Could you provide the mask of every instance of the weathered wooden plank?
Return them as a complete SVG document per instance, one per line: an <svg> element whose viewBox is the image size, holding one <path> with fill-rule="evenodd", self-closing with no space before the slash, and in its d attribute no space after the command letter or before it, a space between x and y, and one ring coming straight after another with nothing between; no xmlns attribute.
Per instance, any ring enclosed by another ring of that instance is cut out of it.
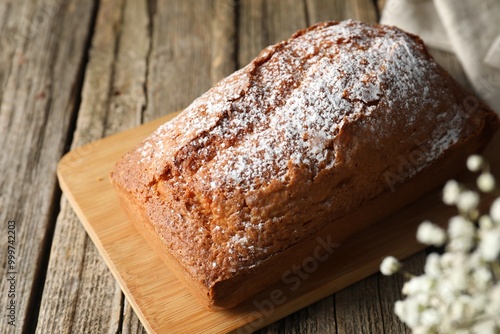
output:
<svg viewBox="0 0 500 334"><path fill-rule="evenodd" d="M238 33L238 66L243 67L259 54L261 50L267 46L288 38L296 31L307 27L307 21L304 2L300 0L288 1L283 1L273 0L269 1L261 0L244 0L239 2Z"/></svg>
<svg viewBox="0 0 500 334"><path fill-rule="evenodd" d="M309 334L318 333L336 333L335 304L334 296L330 296L307 307L299 311L294 313L280 321L274 323L257 332L260 334L285 333Z"/></svg>
<svg viewBox="0 0 500 334"><path fill-rule="evenodd" d="M87 252L91 252L96 256L90 241L73 211L64 197L61 202L61 211L56 224L45 286L40 307L45 311L40 314L36 333L69 333L77 329L76 322L81 326L81 310L77 311L79 304L79 298L86 298L85 281L89 273L83 275L85 265L89 265ZM101 2L94 36L92 42L92 48L87 66L77 128L73 139L72 148L102 137L104 130L104 122L98 120L104 118L107 112L107 105L110 82L112 78L110 71L113 67L116 30L112 25L106 26L105 21L118 26L121 19L121 11L114 9L122 7L122 1ZM103 280L112 280L105 268L94 265L94 269L103 276ZM85 110L91 111L94 117L90 119ZM112 9L105 7L108 3L116 6ZM97 300L103 296L94 295Z"/></svg>
<svg viewBox="0 0 500 334"><path fill-rule="evenodd" d="M381 13L387 1L388 0L375 0L375 2L376 2L380 13Z"/></svg>
<svg viewBox="0 0 500 334"><path fill-rule="evenodd" d="M252 60L266 46L288 38L296 31L318 22L329 20L340 20L351 18L375 23L377 17L374 4L371 0L359 0L346 2L341 0L332 1L320 0L292 1L283 1L273 0L271 1L240 1L238 22L238 66L242 67Z"/></svg>
<svg viewBox="0 0 500 334"><path fill-rule="evenodd" d="M337 329L339 334L362 333L384 333L380 307L377 290L377 277L373 275L349 287L340 291L335 294L336 309Z"/></svg>
<svg viewBox="0 0 500 334"><path fill-rule="evenodd" d="M394 305L396 301L404 299L404 296L401 291L403 285L406 279L402 275L398 274L388 277L378 273L378 291L382 315L382 320L384 331L384 333L393 333L395 334L406 333L410 334L411 332L399 319L394 312ZM425 251L422 251L404 260L403 264L406 270L415 274L420 274L422 270L425 259Z"/></svg>
<svg viewBox="0 0 500 334"><path fill-rule="evenodd" d="M104 135L110 135L141 124L142 113L146 106L146 90L145 86L147 78L147 59L150 48L149 26L150 22L147 0L135 1L137 0L124 0L123 15L118 35L111 88L109 95L108 116L105 122L105 131ZM114 11L111 7L109 11Z"/></svg>
<svg viewBox="0 0 500 334"><path fill-rule="evenodd" d="M59 333L117 333L120 327L122 306L121 308L122 296L122 292L118 285L114 280L105 264L94 246L87 237L87 241L86 246L80 249L83 254L83 259L78 290L78 297L75 305L71 305L74 309L73 317L70 322L62 323L62 331ZM48 333L43 327L39 326L36 332L43 333ZM44 309L44 317L46 313L51 314ZM60 272L59 276L65 277ZM64 304L65 309L69 304ZM52 316L57 317L57 312Z"/></svg>
<svg viewBox="0 0 500 334"><path fill-rule="evenodd" d="M13 58L16 47L27 39L29 36L26 31L26 26L29 26L29 22L23 15L23 11L26 1L7 0L0 2L0 87L0 103L1 103L6 83L13 64Z"/></svg>
<svg viewBox="0 0 500 334"><path fill-rule="evenodd" d="M270 43L265 28L265 19L263 7L265 1L261 0L247 1L240 1L238 8L237 26L238 35L237 66L240 68L246 65L265 47Z"/></svg>
<svg viewBox="0 0 500 334"><path fill-rule="evenodd" d="M148 104L143 116L145 121L155 119L168 113L176 111L187 106L197 97L209 89L212 85L212 67L211 63L212 51L212 26L211 19L214 15L214 1L202 1L160 0L156 2L152 28L152 47L149 60L147 88ZM223 12L228 8L222 8Z"/></svg>
<svg viewBox="0 0 500 334"><path fill-rule="evenodd" d="M140 322L129 303L124 298L124 308L122 324L122 334L147 334L147 333L143 326Z"/></svg>
<svg viewBox="0 0 500 334"><path fill-rule="evenodd" d="M267 38L267 44L274 44L282 40L288 39L290 36L298 30L305 28L308 24L306 14L305 2L296 0L292 1L278 1L274 0L272 1L265 1L263 9L265 17L264 27Z"/></svg>
<svg viewBox="0 0 500 334"><path fill-rule="evenodd" d="M114 80L111 98L111 123L109 117L106 126L105 135L118 132L140 124L142 120L142 114L147 104L146 90L147 70L147 63L151 45L150 27L151 19L148 7L148 1L127 0L123 16L123 21L118 52L114 74ZM119 325L123 333L140 333L145 331L130 305L121 293L122 312Z"/></svg>
<svg viewBox="0 0 500 334"><path fill-rule="evenodd" d="M146 102L144 87L146 80L147 68L146 63L150 45L149 40L149 17L146 1L124 0L106 0L100 2L99 9L86 72L76 130L74 136L72 147L76 147L116 132L138 125ZM52 245L46 283L42 300L42 310L37 329L37 333L82 333L131 331L127 326L137 327L138 322L128 304L124 304L124 299L120 289L78 220L65 198L63 198ZM122 324L126 314L127 323Z"/></svg>
<svg viewBox="0 0 500 334"><path fill-rule="evenodd" d="M211 81L213 85L236 70L236 5L235 0L215 0L213 6L212 30L211 45Z"/></svg>
<svg viewBox="0 0 500 334"><path fill-rule="evenodd" d="M102 318L116 318L120 313L120 300L117 304L118 311L112 302L117 302L116 293L120 289L114 284L107 284L107 289L103 287L103 280L112 282L112 278L104 264L100 259L87 235L83 230L79 221L64 197L61 203L61 212L58 218L50 262L48 267L47 278L42 299L41 308L36 333L74 333L91 332L91 328L102 326L102 330L110 327ZM90 298L94 299L96 304L81 305ZM89 291L93 287L97 291ZM114 329L118 328L116 323ZM100 261L95 261L96 257Z"/></svg>
<svg viewBox="0 0 500 334"><path fill-rule="evenodd" d="M15 304L16 328L9 325L2 310L1 333L30 331L36 323L39 293L42 289L48 246L52 237L55 209L54 200L59 197L55 171L57 162L64 151L75 103L91 20L93 1L82 1L77 5L68 1L44 1L16 2L6 2L2 22L6 22L5 27L15 34L20 31L20 26L15 27L13 20L22 18L20 24L24 22L30 27L29 34L25 34L19 42L13 40L14 45L2 53L2 72L0 118L0 144L2 151L0 158L1 182L0 207L0 235L4 236L0 250L0 261L5 264L7 249L7 221L12 220L16 222L15 263L15 297L0 299L0 309L5 310L12 300ZM2 278L0 285L0 291L10 291L10 283ZM7 266L1 265L0 276L5 277ZM21 16L6 18L11 13L18 16L21 10ZM65 40L72 43L60 43Z"/></svg>
<svg viewBox="0 0 500 334"><path fill-rule="evenodd" d="M150 96L164 98L163 92L178 88L178 80L184 80L186 88L190 89L201 81L205 82L194 92L198 95L208 88L212 82L234 70L234 48L231 33L234 28L234 5L227 1L217 1L209 4L209 8L220 19L208 21L210 29L195 27L198 35L193 37L195 45L203 45L204 51L200 54L198 49L184 44L188 38L186 27L193 28L189 23L176 31L177 26L187 20L171 20L181 14L175 11L172 2L167 7L160 4L154 7L156 16L150 28L146 1L102 1L96 25L84 87L78 123L73 146L78 146L85 143L139 124L144 113L145 118L152 117L146 110L146 88ZM78 247L78 261L63 256L75 245L72 241L63 239L69 234L59 231L59 225L70 224L74 226L69 235L79 236L85 234L75 216L61 218L56 229L49 272L61 271L70 273L81 271L78 281L77 298L71 294L72 290L68 288L65 295L53 299L51 291L60 290L60 280L64 280L64 275L56 274L48 277L44 303L50 311L44 313L39 332L44 333L48 329L58 332L87 332L99 327L101 331L121 331L127 333L144 332L143 328L128 303L121 299L116 285L88 239ZM70 304L72 310L57 329L50 326L50 320L61 306ZM189 17L196 15L201 19L206 12L207 7L196 8L195 13L190 12L199 4L180 2L179 11L187 11ZM173 62L166 62L158 48L181 51ZM200 74L189 64L184 68L174 66L190 56L191 60L205 71ZM167 95L171 100L166 103L176 107L181 97L186 105L189 101L182 90L177 96ZM157 42L150 51L150 32ZM174 76L163 75L173 70L177 71ZM165 30L170 33L170 39L165 39ZM149 69L147 63L149 54L152 65ZM163 108L151 113L169 111ZM86 291L93 285L97 291ZM70 209L63 203L63 212ZM217 50L210 53L210 46ZM75 269L74 262L80 263ZM166 15L168 19L159 20ZM119 313L121 305L123 313ZM186 74L191 78L185 79Z"/></svg>
<svg viewBox="0 0 500 334"><path fill-rule="evenodd" d="M366 22L376 22L377 20L376 7L372 0L356 0L350 1L336 0L332 1L320 0L306 0L308 17L309 22L312 24L323 21L332 20L337 21L344 20L349 18Z"/></svg>

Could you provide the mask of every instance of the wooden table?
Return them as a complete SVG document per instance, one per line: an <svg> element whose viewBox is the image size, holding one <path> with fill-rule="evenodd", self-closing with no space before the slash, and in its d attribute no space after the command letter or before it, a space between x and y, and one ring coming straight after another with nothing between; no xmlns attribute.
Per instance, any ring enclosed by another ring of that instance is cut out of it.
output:
<svg viewBox="0 0 500 334"><path fill-rule="evenodd" d="M212 1L158 0L1 0L0 5L0 109L1 185L0 208L1 236L0 333L145 333L144 329L60 190L56 177L56 165L60 158L71 149L183 108L223 77L246 64L266 46L288 37L295 31L319 21L351 18L371 22L377 21L382 5L370 0L298 0L276 1L252 0L216 0ZM404 333L408 331L392 313L393 303L400 298L401 277L388 278L375 274L263 329L259 333ZM8 324L9 281L7 230L15 229L15 276L16 328ZM436 58L460 80L466 84L460 65L452 55L433 51ZM406 260L405 264L416 272L421 270L425 255L423 251Z"/></svg>

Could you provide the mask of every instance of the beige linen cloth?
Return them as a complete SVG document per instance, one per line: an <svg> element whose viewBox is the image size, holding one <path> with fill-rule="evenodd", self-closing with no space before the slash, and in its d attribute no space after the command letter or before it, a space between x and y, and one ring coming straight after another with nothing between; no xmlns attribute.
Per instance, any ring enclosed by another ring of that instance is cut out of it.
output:
<svg viewBox="0 0 500 334"><path fill-rule="evenodd" d="M397 26L406 31L419 35L429 47L437 48L455 53L462 65L476 93L487 102L500 114L500 0L388 0L382 14L381 23Z"/></svg>

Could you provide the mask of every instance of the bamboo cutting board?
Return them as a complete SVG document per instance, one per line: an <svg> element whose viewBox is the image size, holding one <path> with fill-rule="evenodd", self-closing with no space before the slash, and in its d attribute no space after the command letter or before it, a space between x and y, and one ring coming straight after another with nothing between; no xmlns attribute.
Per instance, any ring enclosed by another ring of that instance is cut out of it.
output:
<svg viewBox="0 0 500 334"><path fill-rule="evenodd" d="M261 293L249 301L231 310L212 312L203 309L181 284L149 246L127 218L109 181L109 173L118 159L163 123L173 118L177 114L171 114L160 119L75 149L63 157L58 166L58 176L61 187L91 238L141 321L149 333L223 333L227 332L244 333L252 332L294 312L339 290L376 272L382 258L388 255L404 258L422 249L414 237L417 225L424 219L430 219L437 223L443 223L454 212L440 203L440 192L436 191L396 214L357 235L337 249L319 268L301 276L280 283ZM500 176L500 163L499 158L500 138L497 134L486 155L492 163L493 172Z"/></svg>

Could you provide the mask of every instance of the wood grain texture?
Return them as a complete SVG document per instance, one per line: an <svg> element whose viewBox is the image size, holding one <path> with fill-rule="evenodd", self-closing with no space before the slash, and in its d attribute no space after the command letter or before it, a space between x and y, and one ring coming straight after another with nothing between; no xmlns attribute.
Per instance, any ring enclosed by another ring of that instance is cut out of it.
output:
<svg viewBox="0 0 500 334"><path fill-rule="evenodd" d="M211 83L213 85L236 70L236 25L237 5L236 0L215 0L213 4L213 9L211 45Z"/></svg>
<svg viewBox="0 0 500 334"><path fill-rule="evenodd" d="M141 114L146 102L144 87L146 80L146 63L149 50L149 17L146 1L124 0L102 0L100 5L86 71L78 120L72 143L73 148L89 143L102 137L140 124ZM124 302L124 298L119 286L114 279L65 198L61 202L61 212L57 221L41 306L43 310L37 328L37 333L63 333L136 332L138 320L131 311L130 306Z"/></svg>
<svg viewBox="0 0 500 334"><path fill-rule="evenodd" d="M275 322L268 326L258 331L258 333L264 334L281 333L294 333L298 334L307 333L336 333L335 304L334 296L331 295L288 316L279 321Z"/></svg>
<svg viewBox="0 0 500 334"><path fill-rule="evenodd" d="M147 88L148 104L143 116L145 121L152 120L174 111L184 108L200 95L209 89L221 72L228 71L222 66L212 72L211 62L213 39L212 28L216 31L226 29L227 23L212 25L211 17L224 17L224 11L230 11L231 5L219 1L216 9L219 13L215 16L214 1L159 0L155 2L151 33L152 43L149 59ZM224 53L214 51L214 57L224 57ZM216 63L225 61L217 58ZM215 33L220 39L220 32ZM222 45L226 43L216 42Z"/></svg>
<svg viewBox="0 0 500 334"><path fill-rule="evenodd" d="M307 23L305 11L305 3L301 0L284 1L274 0L243 0L239 2L238 31L238 52L237 56L239 68L245 66L266 47L288 38L296 31L307 27Z"/></svg>
<svg viewBox="0 0 500 334"><path fill-rule="evenodd" d="M122 325L122 334L147 334L146 330L138 318L129 302L123 296L124 300L124 311Z"/></svg>
<svg viewBox="0 0 500 334"><path fill-rule="evenodd" d="M376 22L377 18L375 5L372 0L354 0L350 1L336 0L331 1L319 0L306 0L308 17L309 22L312 24L323 21L331 20L338 21L348 19L352 19L367 22Z"/></svg>
<svg viewBox="0 0 500 334"><path fill-rule="evenodd" d="M380 305L377 298L373 298L377 293L377 276L371 276L366 279L355 284L335 294L337 325L338 334L363 333L384 333L383 324L381 320L381 314ZM371 298L366 298L366 296L371 296Z"/></svg>
<svg viewBox="0 0 500 334"><path fill-rule="evenodd" d="M49 2L43 1L6 1L0 7L0 19L2 23L2 31L7 30L6 40L2 35L2 43L7 49L2 49L0 67L0 90L1 94L0 117L0 144L2 151L0 158L0 168L2 175L0 181L0 235L7 236L7 220L16 220L16 268L17 272L16 291L16 331L33 331L38 313L39 294L43 288L45 267L60 195L55 173L56 164L64 151L74 110L92 14L93 1L81 1L77 7L70 1ZM0 252L1 261L0 276L5 277L6 244L2 241ZM14 332L14 327L8 325L3 312L0 333ZM5 295L0 301L0 309L5 310L9 300ZM2 279L0 285L2 293L8 290L7 281ZM67 40L73 43L60 43Z"/></svg>
<svg viewBox="0 0 500 334"><path fill-rule="evenodd" d="M25 42L25 40L29 37L28 32L25 27L29 21L26 18L23 11L27 1L7 0L0 3L0 87L0 104L3 98L5 86L11 70L14 64L13 59L16 48ZM33 29L32 35L35 31Z"/></svg>

